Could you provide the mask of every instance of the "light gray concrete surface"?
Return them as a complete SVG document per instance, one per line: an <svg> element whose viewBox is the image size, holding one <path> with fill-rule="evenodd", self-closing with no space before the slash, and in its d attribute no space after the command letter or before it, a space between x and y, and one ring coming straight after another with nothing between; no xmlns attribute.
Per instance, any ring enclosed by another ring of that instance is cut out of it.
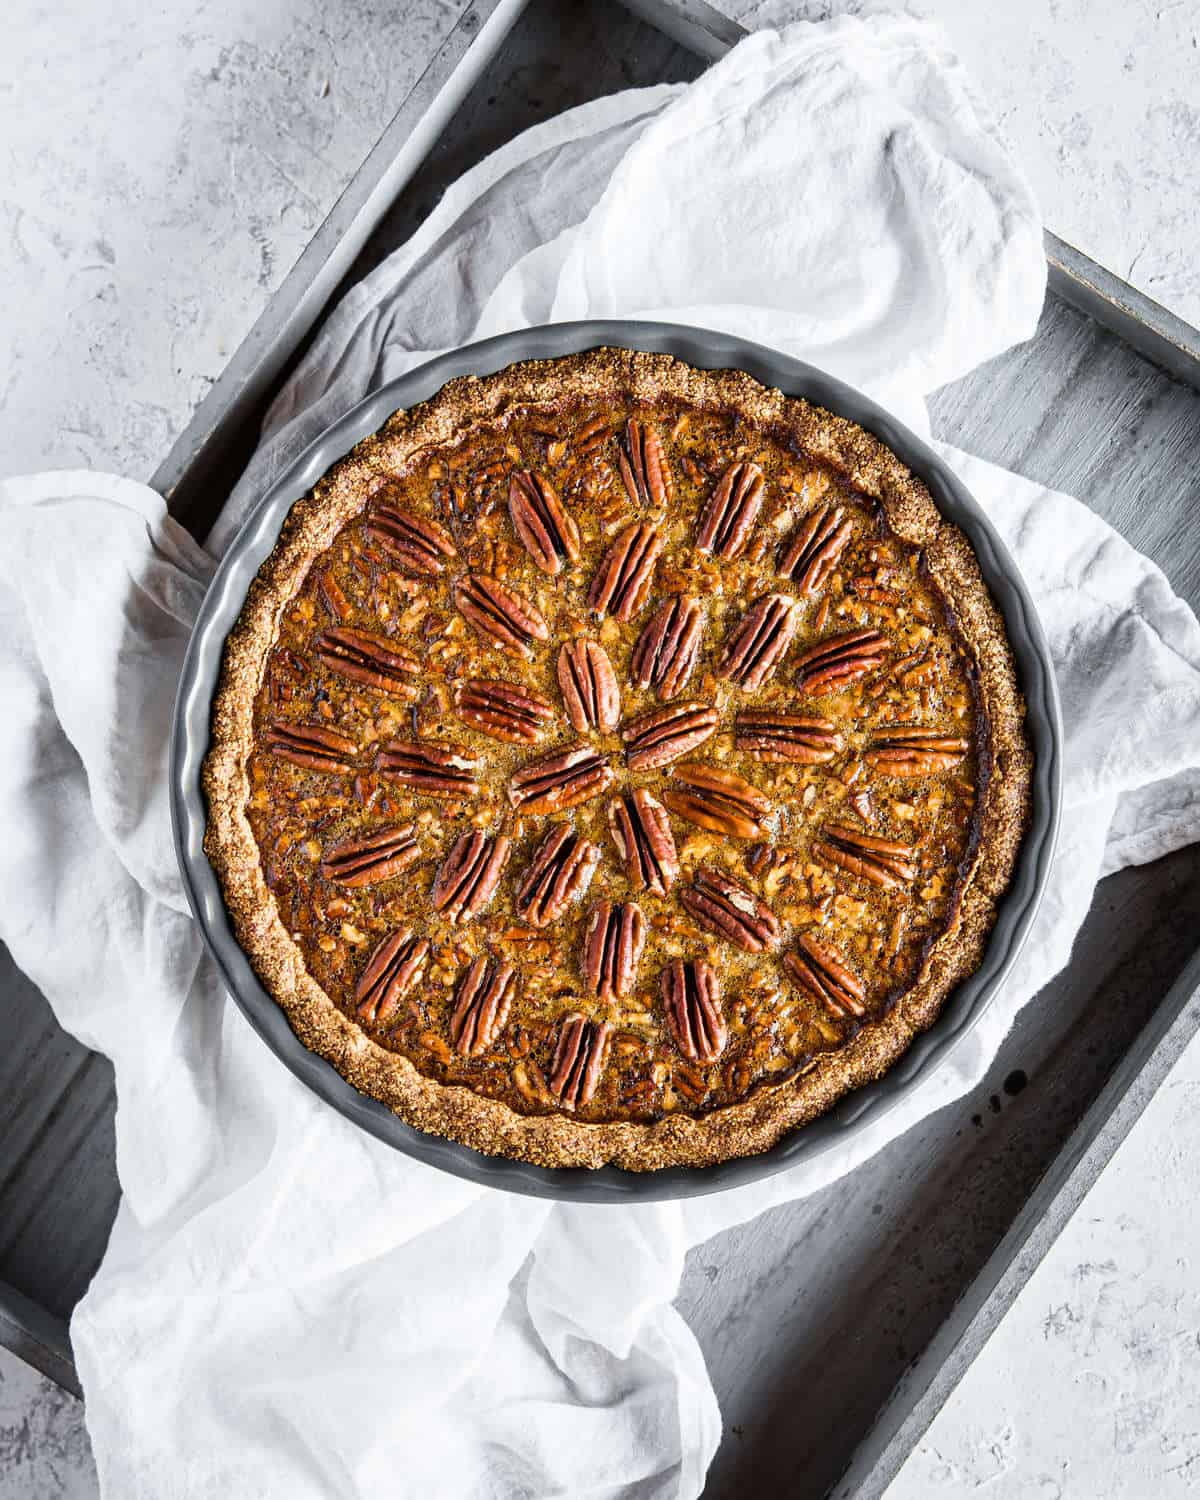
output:
<svg viewBox="0 0 1200 1500"><path fill-rule="evenodd" d="M200 6L182 1L9 0L0 62L0 283L7 293L0 345L0 474L54 465L107 466L141 477L152 470L312 232L461 7L459 0L225 0ZM1197 1242L1193 1206L1200 1188L1200 1053L1186 1055L890 1492L890 1500L961 1494L1077 1500L1176 1500L1200 1486L1200 1315L1194 1289ZM1016 143L1056 231L1193 321L1200 322L1200 271L1189 261L1200 203L1200 108L1194 95L1200 8L1191 1L1043 0L931 0ZM91 1496L96 1490L78 1405L0 1350L0 1500ZM723 0L747 24L860 7L851 0Z"/></svg>
<svg viewBox="0 0 1200 1500"><path fill-rule="evenodd" d="M92 1500L98 1491L80 1403L0 1348L0 1497L4 1500Z"/></svg>
<svg viewBox="0 0 1200 1500"><path fill-rule="evenodd" d="M0 49L0 284L7 290L0 346L0 474L54 467L104 467L146 478L160 460L465 6L462 0L192 0L63 0L8 0Z"/></svg>

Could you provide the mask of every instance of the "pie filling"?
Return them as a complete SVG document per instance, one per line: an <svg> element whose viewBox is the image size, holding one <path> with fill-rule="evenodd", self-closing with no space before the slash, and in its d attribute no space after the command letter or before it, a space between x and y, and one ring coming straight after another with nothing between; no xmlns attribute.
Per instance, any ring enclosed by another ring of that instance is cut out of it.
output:
<svg viewBox="0 0 1200 1500"><path fill-rule="evenodd" d="M795 1083L888 1016L921 975L936 942L954 932L979 849L979 807L997 762L977 657L920 546L894 531L885 505L803 445L792 422L674 396L570 390L557 399L510 400L363 484L360 509L309 557L300 584L276 609L273 638L258 669L242 803L273 905L310 978L354 1029L436 1085L459 1085L524 1117L569 1114L578 1122L647 1125L683 1115L696 1119Z"/></svg>

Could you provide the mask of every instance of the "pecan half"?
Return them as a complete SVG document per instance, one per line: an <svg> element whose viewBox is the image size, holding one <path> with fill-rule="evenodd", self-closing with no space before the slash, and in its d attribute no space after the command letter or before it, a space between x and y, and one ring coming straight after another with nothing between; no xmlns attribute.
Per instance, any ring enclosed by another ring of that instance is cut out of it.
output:
<svg viewBox="0 0 1200 1500"><path fill-rule="evenodd" d="M430 796L462 799L476 794L482 789L474 777L479 768L478 761L455 751L418 742L395 740L380 746L376 763L378 771L415 790Z"/></svg>
<svg viewBox="0 0 1200 1500"><path fill-rule="evenodd" d="M385 937L374 950L358 981L355 992L355 1002L360 1018L375 1023L383 1022L394 1012L400 1001L416 981L429 956L430 945L427 940L415 937L409 930L399 930Z"/></svg>
<svg viewBox="0 0 1200 1500"><path fill-rule="evenodd" d="M694 875L692 885L681 891L680 903L701 925L725 938L744 951L754 953L777 949L780 938L780 926L770 907L747 888L711 866L701 866Z"/></svg>
<svg viewBox="0 0 1200 1500"><path fill-rule="evenodd" d="M968 739L948 735L937 729L911 727L878 731L863 758L886 774L903 779L920 777L952 768L962 760L970 748Z"/></svg>
<svg viewBox="0 0 1200 1500"><path fill-rule="evenodd" d="M820 764L834 759L844 748L843 737L828 720L789 713L748 710L736 714L734 743L736 748L763 762L790 762L802 764Z"/></svg>
<svg viewBox="0 0 1200 1500"><path fill-rule="evenodd" d="M373 689L410 700L418 697L418 688L410 679L419 672L419 665L415 657L406 652L398 650L389 642L375 635L351 628L335 627L324 631L317 639L313 655L333 672Z"/></svg>
<svg viewBox="0 0 1200 1500"><path fill-rule="evenodd" d="M611 612L621 622L628 623L642 607L648 594L654 569L662 549L662 540L656 529L647 522L634 522L624 529L606 551L591 582L588 598L588 607L600 615Z"/></svg>
<svg viewBox="0 0 1200 1500"><path fill-rule="evenodd" d="M810 596L819 590L838 563L852 534L853 526L841 506L826 505L818 508L802 520L791 541L784 550L779 566L779 573L797 584L802 595Z"/></svg>
<svg viewBox="0 0 1200 1500"><path fill-rule="evenodd" d="M630 770L641 771L655 769L675 761L709 739L715 732L719 722L719 714L715 708L698 702L687 702L648 712L632 720L622 730Z"/></svg>
<svg viewBox="0 0 1200 1500"><path fill-rule="evenodd" d="M737 557L743 549L760 512L764 497L765 481L762 469L753 462L741 462L731 466L716 486L700 519L697 546L700 551L728 559Z"/></svg>
<svg viewBox="0 0 1200 1500"><path fill-rule="evenodd" d="M593 729L608 733L616 727L620 716L620 694L614 671L605 649L596 642L578 639L562 645L557 661L557 676L567 713L576 731L583 733Z"/></svg>
<svg viewBox="0 0 1200 1500"><path fill-rule="evenodd" d="M669 470L659 435L653 427L632 418L626 424L623 445L619 452L618 462L623 483L631 501L644 507L665 508L673 494Z"/></svg>
<svg viewBox="0 0 1200 1500"><path fill-rule="evenodd" d="M628 879L635 890L647 890L665 896L679 875L679 860L666 809L644 787L611 802L609 808L610 828Z"/></svg>
<svg viewBox="0 0 1200 1500"><path fill-rule="evenodd" d="M709 1064L716 1060L725 1048L728 1036L726 1023L720 1008L720 990L717 976L709 964L702 960L687 961L677 960L662 970L661 989L668 1022L678 1050L691 1061Z"/></svg>
<svg viewBox="0 0 1200 1500"><path fill-rule="evenodd" d="M585 930L582 966L584 977L591 992L606 1004L628 995L633 991L645 939L645 921L639 906L631 902L615 904L604 899L594 907Z"/></svg>
<svg viewBox="0 0 1200 1500"><path fill-rule="evenodd" d="M881 888L892 889L910 883L917 873L916 851L912 846L880 838L838 825L828 823L821 830L813 846L813 856L828 866L846 870Z"/></svg>
<svg viewBox="0 0 1200 1500"><path fill-rule="evenodd" d="M767 832L766 821L772 810L770 801L754 786L735 773L699 763L690 763L676 768L675 777L684 784L683 788L671 788L664 792L663 800L670 810L696 826L732 837L745 838L763 838Z"/></svg>
<svg viewBox="0 0 1200 1500"><path fill-rule="evenodd" d="M473 918L491 903L510 854L511 840L503 834L490 838L476 828L461 833L440 865L431 891L431 905L451 923Z"/></svg>
<svg viewBox="0 0 1200 1500"><path fill-rule="evenodd" d="M383 828L367 835L349 839L325 851L320 864L321 874L328 880L350 888L358 888L381 882L402 871L419 858L420 851L415 835L415 824Z"/></svg>
<svg viewBox="0 0 1200 1500"><path fill-rule="evenodd" d="M546 725L554 719L555 711L550 703L538 695L505 682L486 679L471 679L458 685L455 694L456 713L459 718L495 738L512 743L535 743L541 736Z"/></svg>
<svg viewBox="0 0 1200 1500"><path fill-rule="evenodd" d="M704 630L704 612L699 600L686 595L675 595L662 604L642 631L631 658L631 673L635 685L642 689L653 688L660 700L667 701L677 696L687 684L698 658Z"/></svg>
<svg viewBox="0 0 1200 1500"><path fill-rule="evenodd" d="M412 573L425 576L437 576L444 570L445 560L457 556L456 549L450 535L437 523L397 506L381 504L369 514L365 527L367 534L383 548L391 558Z"/></svg>
<svg viewBox="0 0 1200 1500"><path fill-rule="evenodd" d="M578 526L564 508L553 488L543 477L528 470L518 470L510 476L508 501L510 517L515 531L538 568L549 575L557 575L565 562L576 562L580 556Z"/></svg>
<svg viewBox="0 0 1200 1500"><path fill-rule="evenodd" d="M479 634L510 653L530 660L533 655L532 646L535 641L544 642L549 636L548 626L534 605L491 575L476 573L459 580L454 586L454 598L458 609Z"/></svg>
<svg viewBox="0 0 1200 1500"><path fill-rule="evenodd" d="M804 933L797 941L797 951L787 954L783 960L783 967L800 986L829 1009L838 1018L849 1016L857 1018L865 1014L865 987L833 949Z"/></svg>
<svg viewBox="0 0 1200 1500"><path fill-rule="evenodd" d="M479 1056L491 1047L506 1023L516 988L516 970L509 964L482 954L471 963L460 981L449 1025L451 1043L459 1054L468 1058Z"/></svg>
<svg viewBox="0 0 1200 1500"><path fill-rule="evenodd" d="M510 803L526 812L552 812L578 805L601 794L613 781L614 773L606 757L585 746L576 746L564 752L557 752L525 766L511 777L508 794Z"/></svg>
<svg viewBox="0 0 1200 1500"><path fill-rule="evenodd" d="M717 677L732 681L746 690L758 689L774 675L798 628L800 608L797 602L786 595L772 594L764 597L751 606L729 638L717 669Z"/></svg>
<svg viewBox="0 0 1200 1500"><path fill-rule="evenodd" d="M601 853L599 846L583 838L567 823L559 823L549 832L538 848L516 892L513 908L520 919L536 927L543 927L561 916L568 906L582 897L589 886Z"/></svg>
<svg viewBox="0 0 1200 1500"><path fill-rule="evenodd" d="M348 619L353 610L344 592L332 575L332 570L326 570L318 586L318 594L330 615L336 619L343 620Z"/></svg>
<svg viewBox="0 0 1200 1500"><path fill-rule="evenodd" d="M563 1108L573 1110L588 1103L594 1094L606 1061L611 1030L607 1022L590 1020L576 1013L563 1018L547 1082L551 1092Z"/></svg>
<svg viewBox="0 0 1200 1500"><path fill-rule="evenodd" d="M355 741L337 731L318 725L276 723L270 726L264 731L263 742L271 754L302 768L338 774L349 774L352 768L351 762L358 749Z"/></svg>
<svg viewBox="0 0 1200 1500"><path fill-rule="evenodd" d="M877 669L890 650L890 643L887 637L877 630L866 628L831 636L800 653L795 660L797 685L804 691L816 695L833 692Z"/></svg>
<svg viewBox="0 0 1200 1500"><path fill-rule="evenodd" d="M598 416L585 422L576 429L573 436L573 443L576 451L580 457L592 456L602 448L610 435L610 431L607 419L603 416Z"/></svg>

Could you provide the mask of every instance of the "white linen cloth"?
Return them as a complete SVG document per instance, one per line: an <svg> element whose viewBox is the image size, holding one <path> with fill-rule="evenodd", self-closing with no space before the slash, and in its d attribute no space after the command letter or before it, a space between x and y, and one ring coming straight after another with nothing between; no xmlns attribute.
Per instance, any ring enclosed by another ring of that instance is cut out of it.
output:
<svg viewBox="0 0 1200 1500"><path fill-rule="evenodd" d="M1016 1012L1065 961L1099 875L1200 837L1200 628L1157 569L1076 501L945 449L1020 561L1052 643L1067 728L1065 825L1045 904L1018 968L981 1023L922 1089L854 1144L764 1183L689 1203L623 1208L547 1205L479 1189L408 1161L323 1107L268 1054L224 993L186 910L169 836L165 761L173 692L190 627L214 564L143 485L101 474L58 473L0 484L0 934L74 1034L114 1059L118 1094L117 1159L124 1195L107 1255L71 1326L103 1493L120 1500L570 1496L695 1497L721 1432L699 1347L671 1304L687 1248L720 1229L829 1182L980 1078ZM923 394L1034 331L1045 279L1038 218L1028 191L940 35L910 20L875 16L755 35L695 84L603 99L530 131L459 181L415 238L344 299L269 416L268 436L208 544L218 554L279 466L364 392L444 347L524 323L597 315L660 316L739 332L816 361L923 425Z"/></svg>

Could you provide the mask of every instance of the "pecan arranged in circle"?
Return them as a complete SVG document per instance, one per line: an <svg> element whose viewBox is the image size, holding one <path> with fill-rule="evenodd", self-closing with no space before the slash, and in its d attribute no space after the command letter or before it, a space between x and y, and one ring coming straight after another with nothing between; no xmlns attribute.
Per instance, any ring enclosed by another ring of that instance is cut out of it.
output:
<svg viewBox="0 0 1200 1500"><path fill-rule="evenodd" d="M831 722L823 719L783 712L745 710L736 714L734 746L762 762L787 762L803 764L821 764L834 759L844 748L843 738Z"/></svg>
<svg viewBox="0 0 1200 1500"><path fill-rule="evenodd" d="M415 835L415 824L385 828L364 836L348 839L325 851L319 868L325 879L353 889L378 883L402 871L419 858L420 851Z"/></svg>
<svg viewBox="0 0 1200 1500"><path fill-rule="evenodd" d="M642 689L653 688L660 700L667 701L677 696L687 684L697 661L704 631L704 611L698 599L684 595L675 595L660 606L642 631L631 658L631 674L635 685Z"/></svg>
<svg viewBox="0 0 1200 1500"><path fill-rule="evenodd" d="M623 624L632 620L644 604L650 588L653 573L662 549L661 535L647 522L634 522L624 529L606 551L591 582L588 598L589 608L599 615L610 613Z"/></svg>
<svg viewBox="0 0 1200 1500"><path fill-rule="evenodd" d="M712 1063L720 1056L727 1042L727 1026L720 1007L720 989L716 974L708 963L702 960L687 961L676 960L662 971L661 982L662 995L668 1022L678 1049L687 1059L704 1064Z"/></svg>
<svg viewBox="0 0 1200 1500"><path fill-rule="evenodd" d="M539 695L506 682L487 679L471 679L458 685L455 695L456 714L459 718L495 738L512 743L535 743L556 715L552 705Z"/></svg>
<svg viewBox="0 0 1200 1500"><path fill-rule="evenodd" d="M353 768L351 763L358 750L356 742L348 736L320 725L292 724L277 723L267 727L263 735L263 743L272 755L305 769L328 772L332 774L349 774Z"/></svg>
<svg viewBox="0 0 1200 1500"><path fill-rule="evenodd" d="M490 575L477 573L459 580L454 586L454 598L458 609L480 635L506 651L528 660L533 658L533 642L545 642L549 636L548 626L534 605Z"/></svg>
<svg viewBox="0 0 1200 1500"><path fill-rule="evenodd" d="M881 888L892 889L910 883L917 873L916 851L912 846L866 834L840 825L826 824L813 845L813 856L828 866L846 870Z"/></svg>
<svg viewBox="0 0 1200 1500"><path fill-rule="evenodd" d="M565 509L549 482L531 471L521 469L510 476L508 502L511 521L518 537L539 569L548 575L557 575L565 562L577 561L580 554L578 525Z"/></svg>
<svg viewBox="0 0 1200 1500"><path fill-rule="evenodd" d="M514 909L521 918L536 927L544 926L560 917L569 905L581 898L589 886L601 853L597 845L583 838L567 823L559 823L549 832L540 845L515 895Z"/></svg>
<svg viewBox="0 0 1200 1500"><path fill-rule="evenodd" d="M679 860L666 809L644 787L611 802L609 809L610 828L628 878L634 890L647 890L660 896L669 892L679 874Z"/></svg>
<svg viewBox="0 0 1200 1500"><path fill-rule="evenodd" d="M516 972L512 965L483 954L477 957L466 970L460 982L449 1027L452 1046L459 1054L468 1058L479 1056L491 1047L506 1023L516 988Z"/></svg>
<svg viewBox="0 0 1200 1500"><path fill-rule="evenodd" d="M770 594L753 604L727 642L717 670L717 677L731 681L746 690L755 690L771 679L791 644L799 624L800 605L785 594Z"/></svg>
<svg viewBox="0 0 1200 1500"><path fill-rule="evenodd" d="M603 647L596 642L578 639L562 645L557 661L557 676L566 709L573 726L579 734L595 729L606 733L615 729L620 717L620 693L611 661Z"/></svg>
<svg viewBox="0 0 1200 1500"><path fill-rule="evenodd" d="M676 768L675 775L684 787L673 787L664 792L663 800L670 810L695 825L708 830L743 839L762 838L767 832L766 820L772 811L771 802L761 791L735 773L699 763L689 763Z"/></svg>
<svg viewBox="0 0 1200 1500"><path fill-rule="evenodd" d="M591 993L605 1003L628 996L633 990L645 939L644 916L636 903L616 903L602 899L593 910L585 930L582 966L584 977Z"/></svg>
<svg viewBox="0 0 1200 1500"><path fill-rule="evenodd" d="M798 938L797 951L785 955L783 966L800 986L829 1009L838 1018L849 1016L859 1018L865 1014L865 989L862 983L833 949L819 942L807 933Z"/></svg>
<svg viewBox="0 0 1200 1500"><path fill-rule="evenodd" d="M887 637L877 630L866 628L831 636L800 653L795 660L797 685L804 691L816 695L831 693L877 669L890 650L890 643Z"/></svg>
<svg viewBox="0 0 1200 1500"><path fill-rule="evenodd" d="M702 865L694 875L692 885L683 889L680 896L681 905L705 928L725 938L746 952L755 953L778 948L781 927L770 907L750 890L714 867Z"/></svg>
<svg viewBox="0 0 1200 1500"><path fill-rule="evenodd" d="M785 549L779 565L779 574L794 581L803 595L810 596L819 590L837 565L852 534L853 528L842 507L826 505L816 509L800 523L791 541Z"/></svg>
<svg viewBox="0 0 1200 1500"><path fill-rule="evenodd" d="M627 762L631 771L647 771L667 765L698 747L714 734L719 722L719 714L715 708L699 702L687 702L651 711L636 718L624 726L622 733L627 747Z"/></svg>
<svg viewBox="0 0 1200 1500"><path fill-rule="evenodd" d="M563 1018L551 1065L548 1087L562 1108L572 1110L587 1104L593 1096L607 1059L611 1029L607 1022L590 1020L575 1012Z"/></svg>
<svg viewBox="0 0 1200 1500"><path fill-rule="evenodd" d="M911 779L950 769L961 761L970 748L968 739L949 735L937 729L911 727L878 731L863 758L884 773L898 778Z"/></svg>
<svg viewBox="0 0 1200 1500"><path fill-rule="evenodd" d="M736 414L738 390L695 405L692 377L668 391L615 356L561 399L547 383L512 380L510 396L422 439L412 482L389 478L340 529L336 515L284 619L252 698L254 745L245 810L262 853L262 871L314 976L351 1021L362 974L363 1033L456 1094L447 1120L486 1145L488 1117L505 1109L537 1119L535 1154L552 1155L554 1114L605 1126L603 1139L562 1126L564 1156L638 1161L643 1129L654 1133L643 1165L683 1148L714 1156L695 1125L706 1110L717 1138L724 1113L767 1085L771 1095L824 1099L820 1077L802 1083L815 1049L836 1050L926 975L928 954L951 929L988 834L987 694L975 681L971 632L961 639L917 544L895 530L903 489L874 503L861 447L834 454L816 421L766 420L766 404ZM274 748L345 775L298 770L268 758L268 724L312 720L276 731ZM373 469L402 443L385 438L365 467ZM776 1127L760 1095L753 1120Z"/></svg>
<svg viewBox="0 0 1200 1500"><path fill-rule="evenodd" d="M432 577L444 571L445 561L457 556L456 548L449 534L437 523L397 506L381 504L369 514L365 528L369 536L380 545L392 560L411 573Z"/></svg>
<svg viewBox="0 0 1200 1500"><path fill-rule="evenodd" d="M624 444L619 453L618 464L626 492L633 503L644 507L665 508L672 497L670 474L661 441L654 427L632 418L626 424Z"/></svg>
<svg viewBox="0 0 1200 1500"><path fill-rule="evenodd" d="M700 519L697 546L701 552L727 559L735 558L742 552L761 510L765 488L764 472L752 461L732 464L717 485Z"/></svg>
<svg viewBox="0 0 1200 1500"><path fill-rule="evenodd" d="M384 744L379 750L376 763L378 771L400 783L426 795L461 800L475 795L482 789L474 777L480 768L476 760L455 751L414 741L395 740Z"/></svg>
<svg viewBox="0 0 1200 1500"><path fill-rule="evenodd" d="M316 659L340 675L376 690L409 700L418 697L418 689L410 679L420 672L416 657L398 649L390 642L367 632L345 627L334 627L323 632L316 642L313 653Z"/></svg>
<svg viewBox="0 0 1200 1500"><path fill-rule="evenodd" d="M355 992L355 999L358 1015L369 1022L381 1023L388 1019L420 975L429 955L430 945L427 940L414 936L410 931L402 930L388 935L375 948L359 979Z"/></svg>
<svg viewBox="0 0 1200 1500"><path fill-rule="evenodd" d="M614 780L614 772L606 757L585 746L575 746L563 752L558 752L527 765L512 776L508 792L510 803L524 812L550 813L578 805L603 793Z"/></svg>
<svg viewBox="0 0 1200 1500"><path fill-rule="evenodd" d="M451 923L473 918L491 903L510 854L512 840L503 835L488 837L476 828L461 833L439 867L431 892L431 905Z"/></svg>

